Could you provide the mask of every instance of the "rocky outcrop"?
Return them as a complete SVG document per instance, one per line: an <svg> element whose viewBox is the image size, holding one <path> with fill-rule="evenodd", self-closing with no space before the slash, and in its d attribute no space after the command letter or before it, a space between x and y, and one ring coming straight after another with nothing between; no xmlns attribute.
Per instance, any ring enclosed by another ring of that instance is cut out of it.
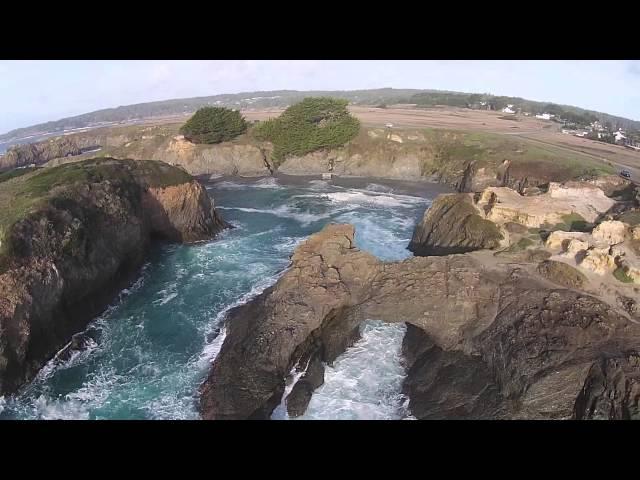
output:
<svg viewBox="0 0 640 480"><path fill-rule="evenodd" d="M292 258L291 268L277 283L252 301L229 312L226 324L227 333L221 349L201 390L201 408L204 419L227 419L268 418L284 392L284 379L297 364L305 365L307 360L317 354L324 362L331 362L357 337L359 317L353 308L365 300L366 293L361 286L371 282L371 277L377 273L379 264L376 258L353 247L353 227L346 225L330 226L321 233L311 237L297 249Z"/></svg>
<svg viewBox="0 0 640 480"><path fill-rule="evenodd" d="M601 189L587 184L580 186L567 186L555 183L551 183L546 194L531 196L522 196L512 189L504 187L490 187L484 190L478 202L478 206L485 209L487 219L496 223L515 222L530 227L538 228L546 225L550 226L567 223L571 217L577 215L576 219L588 222L594 222L602 214L611 208L615 202L604 195Z"/></svg>
<svg viewBox="0 0 640 480"><path fill-rule="evenodd" d="M146 213L152 234L160 235L165 238L175 242L192 242L212 238L220 229L228 226L222 219L213 206L213 203L207 192L195 179L190 182L178 185L162 187L151 187L147 189L142 198L142 206Z"/></svg>
<svg viewBox="0 0 640 480"><path fill-rule="evenodd" d="M537 269L541 276L542 276L557 284L567 288L575 288L579 289L583 287L587 281L586 277L580 272L572 266L562 262L550 260L545 260L538 265Z"/></svg>
<svg viewBox="0 0 640 480"><path fill-rule="evenodd" d="M408 372L404 387L412 413L418 418L584 418L580 405L585 388L591 393L590 374L594 366L615 358L621 361L637 354L640 328L616 307L583 292L550 287L547 279L514 265L485 263L482 256L472 254L411 258L401 262L383 263L353 246L353 228L345 225L330 225L296 249L290 268L274 286L249 303L230 312L226 323L227 337L201 389L201 412L205 419L269 418L285 391L285 378L293 371L308 371L314 354L329 363L352 342L362 319L372 318L409 324L404 347ZM299 415L307 403L316 380L299 385L300 394L289 398L290 412ZM631 402L624 403L630 415L637 415L637 405ZM629 367L627 376L637 375L637 367Z"/></svg>
<svg viewBox="0 0 640 480"><path fill-rule="evenodd" d="M504 235L494 223L483 218L480 213L473 205L471 196L464 194L449 194L438 196L425 214L423 218L416 228L408 248L417 255L442 255L466 252L481 249L490 249L498 247Z"/></svg>
<svg viewBox="0 0 640 480"><path fill-rule="evenodd" d="M0 171L17 167L27 166L32 164L39 165L56 158L61 158L69 156L75 156L82 153L81 147L74 141L65 136L45 141L30 144L18 145L11 147L4 155L0 157Z"/></svg>
<svg viewBox="0 0 640 480"><path fill-rule="evenodd" d="M174 241L191 241L209 239L226 225L216 213L205 189L183 171L159 162L143 162L104 160L85 162L37 171L23 176L12 184L18 198L40 192L43 196L34 204L32 209L17 220L5 235L2 246L2 267L0 275L0 395L13 391L32 379L39 369L96 315L107 306L118 292L132 281L143 261L150 241L154 236ZM19 204L9 201L3 208L18 208ZM52 184L50 189L36 190L45 184Z"/></svg>
<svg viewBox="0 0 640 480"><path fill-rule="evenodd" d="M609 359L605 357L602 361L594 363L589 371L582 390L576 402L574 413L575 419L610 419L621 420L640 419L640 357L636 353L625 357Z"/></svg>
<svg viewBox="0 0 640 480"><path fill-rule="evenodd" d="M620 221L604 221L597 225L592 231L592 235L595 240L603 242L609 245L613 245L621 243L631 237L631 229L628 225Z"/></svg>

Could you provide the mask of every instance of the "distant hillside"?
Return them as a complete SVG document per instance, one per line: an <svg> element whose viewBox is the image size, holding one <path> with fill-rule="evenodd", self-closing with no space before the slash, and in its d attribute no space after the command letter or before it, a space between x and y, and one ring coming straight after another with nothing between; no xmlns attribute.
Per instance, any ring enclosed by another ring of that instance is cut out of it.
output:
<svg viewBox="0 0 640 480"><path fill-rule="evenodd" d="M590 111L575 107L530 101L515 97L504 97L434 90L400 89L384 88L382 89L342 91L299 91L289 90L258 92L251 92L159 101L110 108L23 128L16 129L0 136L0 142L42 133L60 132L70 129L94 126L107 123L120 122L159 116L174 115L192 112L203 106L216 105L242 109L253 108L286 107L307 97L329 96L346 99L353 104L366 105L417 104L421 106L441 105L466 106L474 103L480 99L491 100L498 109L504 104L511 103L528 111L561 110L581 115L589 114L595 116L602 122L610 122L612 126L640 130L640 122L599 112Z"/></svg>

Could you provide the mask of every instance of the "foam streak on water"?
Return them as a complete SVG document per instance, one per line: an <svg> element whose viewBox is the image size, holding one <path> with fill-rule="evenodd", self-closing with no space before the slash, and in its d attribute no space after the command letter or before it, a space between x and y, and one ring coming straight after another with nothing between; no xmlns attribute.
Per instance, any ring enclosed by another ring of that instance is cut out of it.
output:
<svg viewBox="0 0 640 480"><path fill-rule="evenodd" d="M403 324L389 324L378 321L365 321L362 326L360 340L337 359L332 366L325 368L325 383L315 391L305 414L297 419L318 420L324 419L357 420L361 419L374 420L404 419L408 415L404 408L405 398L400 394L405 372L402 362L401 350L402 340L407 327Z"/></svg>
<svg viewBox="0 0 640 480"><path fill-rule="evenodd" d="M40 371L35 380L16 395L0 398L0 418L43 419L198 419L198 389L226 337L224 322L229 310L248 301L274 283L285 270L295 246L330 222L347 222L356 225L356 245L386 260L399 260L409 256L406 246L415 224L429 204L429 198L405 195L377 183L360 188L339 187L318 179L298 186L285 185L272 177L251 182L219 181L208 187L223 215L235 228L226 231L215 240L194 245L162 245L154 248L138 281L120 294L119 299L86 328L87 348L65 359L53 359ZM308 416L315 418L346 418L396 418L402 414L397 405L402 372L397 360L403 331L400 325L367 324L360 342L327 368L326 384L313 396Z"/></svg>

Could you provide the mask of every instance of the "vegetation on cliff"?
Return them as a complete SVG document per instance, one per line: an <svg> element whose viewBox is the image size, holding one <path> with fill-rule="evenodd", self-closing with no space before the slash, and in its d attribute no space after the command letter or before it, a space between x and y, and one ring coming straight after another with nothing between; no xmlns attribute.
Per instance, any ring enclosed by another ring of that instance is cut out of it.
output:
<svg viewBox="0 0 640 480"><path fill-rule="evenodd" d="M170 166L162 162L152 161L116 160L108 158L92 159L43 169L27 170L16 170L21 174L0 183L0 263L9 246L5 239L15 223L63 192L78 185L101 182L107 180L114 182L118 181L150 187L166 187L191 181L192 177L181 169Z"/></svg>
<svg viewBox="0 0 640 480"><path fill-rule="evenodd" d="M183 126L179 131L190 141L197 144L214 144L231 140L247 130L247 123L239 111L229 109L221 107L206 107L198 110Z"/></svg>
<svg viewBox="0 0 640 480"><path fill-rule="evenodd" d="M255 127L253 134L258 139L272 142L274 146L272 157L275 163L279 164L288 155L303 155L322 148L329 148L341 146L353 139L358 133L361 123L347 111L348 101L326 97L307 98L284 111L279 117L262 122Z"/></svg>

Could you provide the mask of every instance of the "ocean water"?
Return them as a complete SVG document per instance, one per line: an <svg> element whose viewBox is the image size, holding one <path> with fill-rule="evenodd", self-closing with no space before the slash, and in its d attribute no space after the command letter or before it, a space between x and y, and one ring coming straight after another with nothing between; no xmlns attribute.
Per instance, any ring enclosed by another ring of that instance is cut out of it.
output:
<svg viewBox="0 0 640 480"><path fill-rule="evenodd" d="M386 260L399 260L412 255L406 248L416 222L442 187L425 185L407 190L396 184L391 185L354 180L340 184L318 180L297 179L292 183L282 179L269 178L253 181L219 181L208 186L223 217L235 226L212 241L191 245L162 245L154 248L136 283L122 293L106 311L84 331L90 339L88 348L63 361L53 360L42 369L35 380L16 395L0 399L0 419L198 419L197 391L224 339L223 321L229 309L248 300L275 282L285 269L296 245L331 221L353 223L356 228L356 246ZM315 419L345 418L370 419L406 418L400 388L404 372L399 355L405 325L388 325L373 319L362 326L362 338L327 369L323 386L316 391L304 418ZM287 418L280 411L273 418Z"/></svg>

